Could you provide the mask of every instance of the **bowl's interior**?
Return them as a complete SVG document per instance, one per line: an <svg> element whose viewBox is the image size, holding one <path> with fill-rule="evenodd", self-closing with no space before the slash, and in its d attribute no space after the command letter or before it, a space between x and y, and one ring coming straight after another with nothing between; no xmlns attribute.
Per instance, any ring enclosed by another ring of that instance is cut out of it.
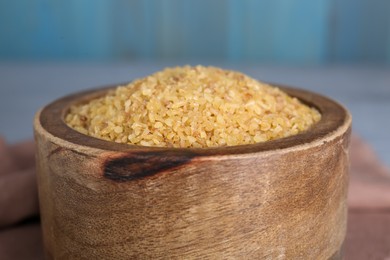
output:
<svg viewBox="0 0 390 260"><path fill-rule="evenodd" d="M174 153L181 153L194 152L200 155L212 155L216 154L221 155L250 153L280 149L301 145L321 139L332 133L342 126L346 124L349 119L349 113L345 108L336 102L324 96L308 91L284 86L275 84L272 84L292 96L297 98L302 102L317 109L322 115L321 120L314 125L308 130L289 137L248 145L242 145L207 148L175 148L151 147L122 144L95 138L78 132L67 125L64 120L65 116L68 112L71 105L84 102L104 95L108 90L116 87L118 85L109 86L104 88L94 89L78 93L61 98L48 105L42 111L39 119L43 128L53 135L75 144L96 148L109 151L127 151L131 150L144 151L164 151Z"/></svg>

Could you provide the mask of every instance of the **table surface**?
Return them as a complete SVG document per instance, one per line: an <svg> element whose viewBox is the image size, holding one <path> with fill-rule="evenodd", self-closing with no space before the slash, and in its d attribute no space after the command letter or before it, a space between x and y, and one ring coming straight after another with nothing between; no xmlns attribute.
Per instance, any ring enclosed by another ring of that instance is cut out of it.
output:
<svg viewBox="0 0 390 260"><path fill-rule="evenodd" d="M149 74L168 66L183 65L178 63L146 62L116 63L112 64L98 63L4 63L0 64L0 132L9 142L13 142L32 137L32 123L34 114L39 108L64 95L74 92L105 85L129 81ZM251 64L238 64L212 63L211 65L220 66L224 68L239 70L255 78L270 82L279 83L306 89L317 92L330 97L345 105L351 111L353 118L353 131L359 134L369 142L385 164L390 166L390 141L388 137L390 126L390 67L364 66L346 66L336 65L321 67L289 67L271 66Z"/></svg>

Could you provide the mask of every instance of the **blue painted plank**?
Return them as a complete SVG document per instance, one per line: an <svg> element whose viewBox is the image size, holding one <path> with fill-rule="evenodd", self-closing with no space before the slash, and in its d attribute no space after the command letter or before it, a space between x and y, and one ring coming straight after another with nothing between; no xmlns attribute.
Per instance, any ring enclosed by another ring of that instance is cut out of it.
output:
<svg viewBox="0 0 390 260"><path fill-rule="evenodd" d="M387 24L388 28L387 32L386 51L387 49L386 54L387 52L386 58L387 64L389 64L390 66L390 19L388 19L388 23ZM387 11L389 18L390 16L390 8L389 7Z"/></svg>
<svg viewBox="0 0 390 260"><path fill-rule="evenodd" d="M341 62L347 61L358 62L390 62L390 0L302 0L298 1L284 0L212 0L166 0L162 1L154 0L73 0L63 1L41 0L20 0L16 1L0 0L0 59L53 59L90 60L179 59L190 60L196 59L269 62L273 63L316 64L332 61Z"/></svg>
<svg viewBox="0 0 390 260"><path fill-rule="evenodd" d="M29 41L34 37L36 29L39 25L37 14L36 16L38 5L30 1L6 1L0 1L0 57L10 59L19 59L29 55L32 51L32 47ZM16 16L19 12L20 16ZM21 17L18 20L17 17Z"/></svg>
<svg viewBox="0 0 390 260"><path fill-rule="evenodd" d="M227 9L228 15L228 38L227 40L228 44L227 49L228 47L228 54L227 58L231 61L239 61L243 59L243 48L244 44L243 39L243 33L244 21L246 10L244 5L240 2L236 0L229 0Z"/></svg>
<svg viewBox="0 0 390 260"><path fill-rule="evenodd" d="M28 58L39 59L105 59L111 55L111 40L109 20L110 21L109 11L111 1L107 0L95 0L92 6L90 1L80 0L56 1L43 0L39 1L20 0L6 3L1 2L0 10L0 15L2 22L0 29L1 40L0 43L0 57L5 58L17 58L24 59Z"/></svg>
<svg viewBox="0 0 390 260"><path fill-rule="evenodd" d="M240 39L236 46L230 46L230 53L235 59L256 60L275 62L317 63L324 61L326 54L326 45L328 33L327 28L329 9L329 1L325 0L311 1L312 0L292 1L287 0L273 1L269 0L259 1L252 0L244 1L229 1L235 12L241 12L241 14L236 14L232 15L230 24L233 28L234 37ZM238 23L240 28L236 28Z"/></svg>
<svg viewBox="0 0 390 260"><path fill-rule="evenodd" d="M112 59L121 60L150 59L154 59L157 54L158 41L156 32L157 32L159 26L158 22L160 13L159 9L154 6L158 3L152 0L136 1L121 0L111 1L112 15L111 26L112 48L114 53Z"/></svg>
<svg viewBox="0 0 390 260"><path fill-rule="evenodd" d="M330 48L332 51L330 54L330 60L337 62L369 62L382 63L386 61L389 47L390 29L390 1L386 0L333 0L334 10L334 25L331 29L331 37Z"/></svg>
<svg viewBox="0 0 390 260"><path fill-rule="evenodd" d="M225 1L218 0L214 1L202 0L195 1L189 0L167 0L161 2L161 20L159 36L161 41L159 47L159 57L163 58L174 59L182 58L187 59L196 59L200 58L207 59L222 59L226 57L227 53L227 14Z"/></svg>

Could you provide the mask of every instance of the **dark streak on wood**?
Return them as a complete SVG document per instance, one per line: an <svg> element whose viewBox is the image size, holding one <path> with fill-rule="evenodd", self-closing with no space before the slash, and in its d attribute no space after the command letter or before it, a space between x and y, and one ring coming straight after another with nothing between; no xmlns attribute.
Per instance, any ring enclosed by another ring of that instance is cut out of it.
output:
<svg viewBox="0 0 390 260"><path fill-rule="evenodd" d="M166 152L157 152L129 153L117 158L109 158L104 162L103 171L103 177L120 182L136 180L153 176L159 173L174 169L184 165L192 161L192 159L197 155L194 153L167 154Z"/></svg>
<svg viewBox="0 0 390 260"><path fill-rule="evenodd" d="M64 150L64 148L62 147L58 147L54 149L49 153L48 158L49 158L55 154L60 152Z"/></svg>
<svg viewBox="0 0 390 260"><path fill-rule="evenodd" d="M55 154L59 153L63 151L65 151L64 147L58 147L54 149L49 153L48 158L52 157ZM80 152L75 150L70 150L74 153L81 156L86 157L94 157L95 159L95 156L92 156L88 154Z"/></svg>
<svg viewBox="0 0 390 260"><path fill-rule="evenodd" d="M72 152L76 154L84 157L87 157L92 158L90 157L95 158L97 157L95 156L81 152L75 150L71 150Z"/></svg>

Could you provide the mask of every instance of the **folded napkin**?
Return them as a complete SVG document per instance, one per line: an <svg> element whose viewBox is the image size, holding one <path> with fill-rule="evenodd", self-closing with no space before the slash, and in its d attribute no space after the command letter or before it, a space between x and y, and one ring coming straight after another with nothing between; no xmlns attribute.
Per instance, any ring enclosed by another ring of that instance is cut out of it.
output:
<svg viewBox="0 0 390 260"><path fill-rule="evenodd" d="M353 136L351 142L351 171L348 203L349 207L348 227L345 245L345 260L360 260L390 259L390 173L378 159L369 145L357 136ZM0 259L4 260L33 259L43 259L42 240L38 217L38 206L34 158L34 145L33 141L22 142L14 145L7 145L0 136Z"/></svg>
<svg viewBox="0 0 390 260"><path fill-rule="evenodd" d="M350 152L351 168L348 202L349 210L347 236L345 248L345 255L347 260L390 260L390 172L378 159L370 146L360 138L352 136Z"/></svg>

